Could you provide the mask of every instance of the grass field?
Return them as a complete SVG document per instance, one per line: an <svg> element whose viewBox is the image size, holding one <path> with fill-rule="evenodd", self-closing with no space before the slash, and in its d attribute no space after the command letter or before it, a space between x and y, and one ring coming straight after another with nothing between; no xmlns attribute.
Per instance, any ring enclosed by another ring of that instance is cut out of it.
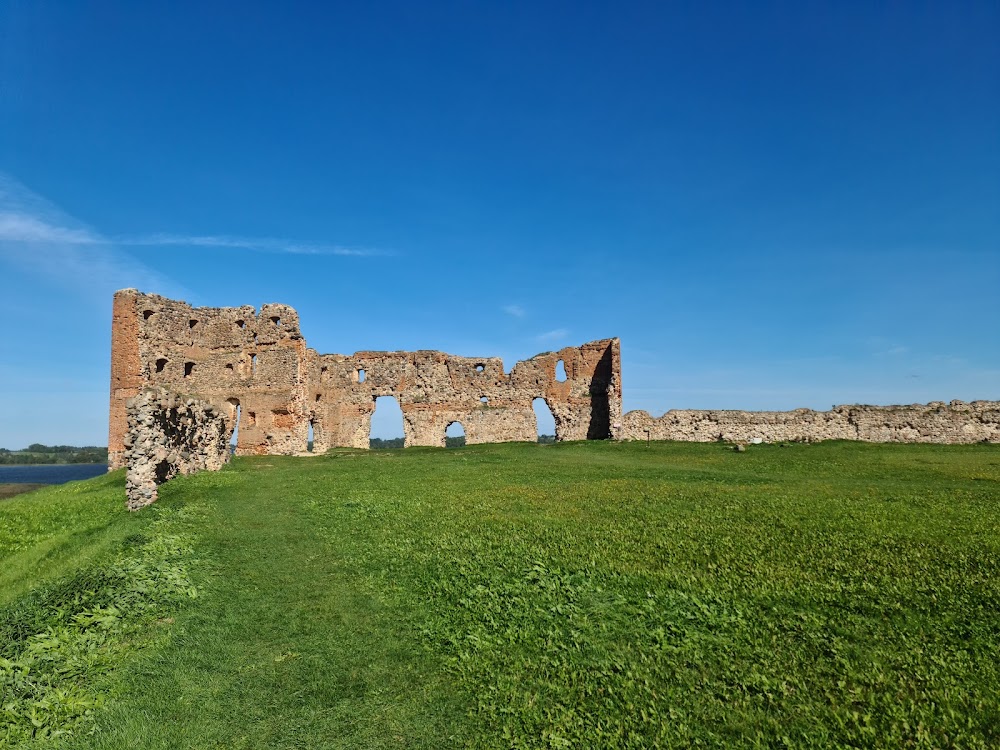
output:
<svg viewBox="0 0 1000 750"><path fill-rule="evenodd" d="M996 747L1000 746L1000 446L821 445L752 446L742 455L720 445L575 443L368 452L344 450L313 458L240 458L223 471L178 479L164 486L156 506L127 515L121 473L42 490L0 503L0 745L87 748L299 748Z"/></svg>

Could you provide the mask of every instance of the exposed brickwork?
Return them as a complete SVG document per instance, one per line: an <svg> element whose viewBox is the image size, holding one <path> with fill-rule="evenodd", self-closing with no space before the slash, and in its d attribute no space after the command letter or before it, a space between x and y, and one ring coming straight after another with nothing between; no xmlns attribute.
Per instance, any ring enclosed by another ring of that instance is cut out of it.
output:
<svg viewBox="0 0 1000 750"><path fill-rule="evenodd" d="M124 465L123 443L127 428L127 401L138 394L144 383L139 347L140 337L138 317L133 295L126 293L119 293L114 296L112 330L109 444L109 466L113 469Z"/></svg>

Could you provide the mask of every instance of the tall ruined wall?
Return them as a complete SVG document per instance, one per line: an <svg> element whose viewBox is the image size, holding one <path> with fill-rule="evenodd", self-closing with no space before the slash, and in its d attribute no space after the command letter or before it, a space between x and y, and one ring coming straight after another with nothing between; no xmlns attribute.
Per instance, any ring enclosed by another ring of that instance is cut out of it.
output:
<svg viewBox="0 0 1000 750"><path fill-rule="evenodd" d="M510 373L505 373L501 359L460 357L433 351L403 352L359 352L352 356L311 354L308 398L318 449L332 445L367 447L375 399L380 396L396 396L403 414L405 445L444 446L446 427L457 421L463 426L467 444L510 441L534 441L538 435L532 399L543 398L553 414L558 440L603 439L617 437L621 418L620 355L618 339L609 339L538 355L515 365ZM565 365L566 381L558 381L555 371L560 360Z"/></svg>
<svg viewBox="0 0 1000 750"><path fill-rule="evenodd" d="M179 474L189 474L204 470L218 470L230 460L228 423L218 408L209 403L178 395L161 388L143 389L127 401L127 433L124 439L124 461L128 467L126 478L127 508L137 510L155 501L158 493L158 486Z"/></svg>
<svg viewBox="0 0 1000 750"><path fill-rule="evenodd" d="M264 305L258 313L251 305L237 308L194 308L186 303L125 289L115 294L112 336L112 383L109 432L109 466L122 466L127 400L149 385L201 398L223 411L230 434L239 423L237 454L292 454L306 451L309 429L313 427L315 451L337 446L367 447L371 417L377 396L396 396L404 415L405 445L444 445L447 425L460 421L469 443L536 439L533 398L543 397L555 416L557 440L617 438L621 419L620 351L617 338L539 355L518 365L507 375L500 359L459 357L433 351L403 352L359 352L353 355L320 355L306 346L295 310L285 305ZM556 365L562 359L568 378L563 382L556 379Z"/></svg>
<svg viewBox="0 0 1000 750"><path fill-rule="evenodd" d="M644 411L631 411L623 417L622 438L630 440L674 440L707 442L718 440L742 443L758 438L765 442L798 441L816 441L838 439L878 442L972 443L979 442L1000 443L1000 402L990 401L963 402L954 400L948 404L936 401L926 405L889 406L848 405L835 407L829 411L798 410L785 412L710 411L673 410L656 419Z"/></svg>

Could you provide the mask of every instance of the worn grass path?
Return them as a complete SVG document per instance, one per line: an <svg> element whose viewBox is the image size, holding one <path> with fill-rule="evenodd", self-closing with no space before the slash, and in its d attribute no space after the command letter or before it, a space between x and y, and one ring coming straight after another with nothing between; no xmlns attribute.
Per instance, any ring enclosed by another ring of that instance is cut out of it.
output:
<svg viewBox="0 0 1000 750"><path fill-rule="evenodd" d="M137 515L117 512L120 479L104 478L60 491L45 490L0 505L0 581L21 594L66 572L65 565L98 567L125 539L154 538L161 526L192 540L183 564L199 595L158 604L156 618L129 632L116 667L84 683L107 698L63 744L78 748L655 747L997 747L1000 743L1000 454L997 446L879 446L838 443L794 447L756 446L739 455L715 444L584 444L475 446L456 450L339 451L318 458L242 458L222 472L179 479L164 486L159 503ZM5 551L3 529L33 528L31 541Z"/></svg>

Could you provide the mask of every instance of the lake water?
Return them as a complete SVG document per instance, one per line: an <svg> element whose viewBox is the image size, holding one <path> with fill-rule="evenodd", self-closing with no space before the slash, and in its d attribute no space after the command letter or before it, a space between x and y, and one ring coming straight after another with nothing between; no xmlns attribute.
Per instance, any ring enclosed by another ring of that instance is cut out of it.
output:
<svg viewBox="0 0 1000 750"><path fill-rule="evenodd" d="M101 475L107 472L107 464L70 464L48 465L0 465L0 483L21 483L60 484L71 481L87 479Z"/></svg>

